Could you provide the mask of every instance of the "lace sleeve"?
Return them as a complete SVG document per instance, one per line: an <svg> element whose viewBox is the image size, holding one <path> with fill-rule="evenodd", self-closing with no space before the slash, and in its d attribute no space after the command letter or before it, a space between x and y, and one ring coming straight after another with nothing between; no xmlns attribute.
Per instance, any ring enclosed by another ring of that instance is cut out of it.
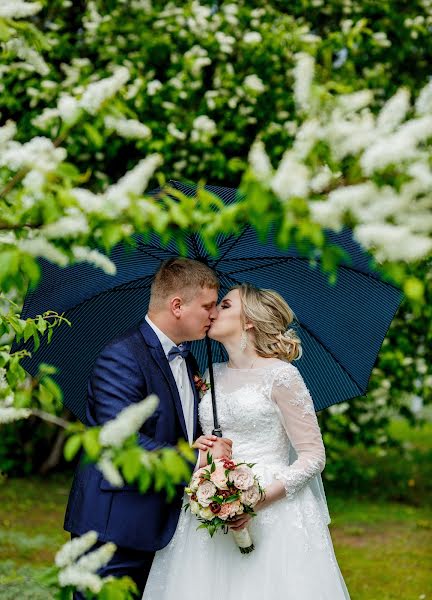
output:
<svg viewBox="0 0 432 600"><path fill-rule="evenodd" d="M300 373L294 365L289 364L278 371L273 381L272 394L272 399L278 406L283 424L291 443L297 454L297 460L287 467L277 469L273 476L282 482L285 488L287 497L293 497L310 480L323 471L325 464L325 450L312 399Z"/></svg>

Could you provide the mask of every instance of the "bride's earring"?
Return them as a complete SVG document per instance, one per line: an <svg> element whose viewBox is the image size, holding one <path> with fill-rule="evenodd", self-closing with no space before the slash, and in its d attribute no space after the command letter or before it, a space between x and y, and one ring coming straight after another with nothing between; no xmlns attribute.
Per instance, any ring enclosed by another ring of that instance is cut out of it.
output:
<svg viewBox="0 0 432 600"><path fill-rule="evenodd" d="M240 349L243 353L245 350L247 345L248 337L247 339L247 334L245 330L243 330L240 339Z"/></svg>

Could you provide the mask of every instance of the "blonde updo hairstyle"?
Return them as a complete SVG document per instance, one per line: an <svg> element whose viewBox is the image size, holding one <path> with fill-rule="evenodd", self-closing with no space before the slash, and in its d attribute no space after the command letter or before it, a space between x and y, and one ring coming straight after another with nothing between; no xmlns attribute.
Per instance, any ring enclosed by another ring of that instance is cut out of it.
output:
<svg viewBox="0 0 432 600"><path fill-rule="evenodd" d="M241 302L243 327L246 328L246 323L251 323L253 327L255 348L259 356L267 358L277 358L290 362L301 357L302 353L301 341L294 329L289 328L295 317L294 313L282 296L273 290L257 288L249 284L242 284L233 288L239 290Z"/></svg>

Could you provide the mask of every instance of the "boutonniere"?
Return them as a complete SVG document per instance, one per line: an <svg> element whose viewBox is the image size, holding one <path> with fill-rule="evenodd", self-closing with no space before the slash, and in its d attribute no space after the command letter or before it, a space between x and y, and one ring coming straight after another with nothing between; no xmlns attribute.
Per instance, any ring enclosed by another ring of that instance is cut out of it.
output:
<svg viewBox="0 0 432 600"><path fill-rule="evenodd" d="M201 399L204 395L210 388L210 383L206 381L198 374L197 374L193 376L193 378L194 384L199 394L200 398Z"/></svg>

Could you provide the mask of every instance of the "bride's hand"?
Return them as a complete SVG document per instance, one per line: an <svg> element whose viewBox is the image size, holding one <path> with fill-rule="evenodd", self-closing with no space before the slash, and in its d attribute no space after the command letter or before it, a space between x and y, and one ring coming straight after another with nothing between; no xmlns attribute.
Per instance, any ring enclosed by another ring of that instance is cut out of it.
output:
<svg viewBox="0 0 432 600"><path fill-rule="evenodd" d="M255 506L254 510L257 512L270 505L274 502L285 497L286 493L285 489L282 483L278 480L274 480L270 485L266 487L265 491L265 495Z"/></svg>
<svg viewBox="0 0 432 600"><path fill-rule="evenodd" d="M228 527L234 531L238 531L246 527L251 518L250 514L245 513L245 514L240 515L234 519L229 522L227 522Z"/></svg>

